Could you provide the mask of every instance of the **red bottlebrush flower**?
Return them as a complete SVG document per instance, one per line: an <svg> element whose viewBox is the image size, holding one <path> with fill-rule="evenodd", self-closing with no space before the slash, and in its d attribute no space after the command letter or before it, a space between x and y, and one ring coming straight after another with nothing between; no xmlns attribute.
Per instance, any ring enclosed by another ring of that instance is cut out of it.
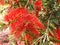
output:
<svg viewBox="0 0 60 45"><path fill-rule="evenodd" d="M56 35L58 40L60 40L60 28L57 28L56 31Z"/></svg>
<svg viewBox="0 0 60 45"><path fill-rule="evenodd" d="M30 22L37 26L38 27L43 30L45 30L45 28L43 24L42 25L42 21L41 23L38 18L33 14L31 14L27 16L26 19Z"/></svg>
<svg viewBox="0 0 60 45"><path fill-rule="evenodd" d="M56 37L59 41L60 39L60 28L57 28L56 31ZM60 45L60 43L57 43L57 45Z"/></svg>
<svg viewBox="0 0 60 45"><path fill-rule="evenodd" d="M36 10L40 11L42 7L42 0L39 0L35 2L34 5L35 10Z"/></svg>
<svg viewBox="0 0 60 45"><path fill-rule="evenodd" d="M34 35L39 36L40 33L38 31L34 26L35 25L36 27L38 27L43 30L45 29L44 25L39 20L34 14L30 14L29 11L27 11L27 9L24 8L17 8L17 9L15 9L7 14L5 17L5 19L7 22L10 22L10 29L11 29L11 34L14 34L14 35L16 38L19 38L21 36L22 32L24 32L25 31L25 29L29 29L30 32L32 32ZM26 25L27 22L29 23ZM27 36L30 37L30 36ZM33 24L35 24L33 25ZM11 21L11 22L10 21ZM29 39L29 38L28 38ZM30 40L29 40L30 41Z"/></svg>
<svg viewBox="0 0 60 45"><path fill-rule="evenodd" d="M30 43L33 39L33 37L28 34L25 34L25 40L29 41Z"/></svg>
<svg viewBox="0 0 60 45"><path fill-rule="evenodd" d="M34 7L35 11L37 17L39 12L42 8L42 0L38 0L34 3Z"/></svg>
<svg viewBox="0 0 60 45"><path fill-rule="evenodd" d="M32 23L29 23L27 27L28 30L38 37L40 34L38 30L36 29Z"/></svg>
<svg viewBox="0 0 60 45"><path fill-rule="evenodd" d="M0 0L0 4L4 5L2 4L4 4L4 0Z"/></svg>

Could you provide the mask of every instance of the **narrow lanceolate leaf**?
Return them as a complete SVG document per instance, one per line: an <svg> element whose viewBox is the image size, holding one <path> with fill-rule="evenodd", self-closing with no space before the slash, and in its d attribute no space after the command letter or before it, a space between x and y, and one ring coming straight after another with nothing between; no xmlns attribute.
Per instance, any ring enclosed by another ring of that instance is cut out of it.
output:
<svg viewBox="0 0 60 45"><path fill-rule="evenodd" d="M51 39L49 40L55 42L60 43L60 40L55 39L57 38L49 37Z"/></svg>
<svg viewBox="0 0 60 45"><path fill-rule="evenodd" d="M40 34L38 30L36 29L32 23L29 23L27 27L28 30L36 36L38 37Z"/></svg>
<svg viewBox="0 0 60 45"><path fill-rule="evenodd" d="M26 20L27 20L38 27L43 30L45 30L45 28L42 22L40 21L39 20L34 14L31 14L27 16Z"/></svg>
<svg viewBox="0 0 60 45"><path fill-rule="evenodd" d="M43 43L43 41L41 37L40 39L40 45L44 44Z"/></svg>

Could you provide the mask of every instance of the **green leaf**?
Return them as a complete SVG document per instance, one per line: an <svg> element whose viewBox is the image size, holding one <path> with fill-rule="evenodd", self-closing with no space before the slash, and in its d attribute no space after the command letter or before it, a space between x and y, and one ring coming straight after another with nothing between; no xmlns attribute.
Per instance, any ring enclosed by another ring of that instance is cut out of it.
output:
<svg viewBox="0 0 60 45"><path fill-rule="evenodd" d="M57 39L50 36L49 39L50 37L50 41L56 42L60 43L60 40L57 40Z"/></svg>
<svg viewBox="0 0 60 45"><path fill-rule="evenodd" d="M39 45L42 45L43 43L42 38L40 38L40 42Z"/></svg>
<svg viewBox="0 0 60 45"><path fill-rule="evenodd" d="M4 26L6 24L2 23L0 24L0 28Z"/></svg>
<svg viewBox="0 0 60 45"><path fill-rule="evenodd" d="M53 28L51 29L56 29L55 25L52 23L50 23L49 27Z"/></svg>
<svg viewBox="0 0 60 45"><path fill-rule="evenodd" d="M29 3L27 8L31 11L35 10L34 9L33 4Z"/></svg>

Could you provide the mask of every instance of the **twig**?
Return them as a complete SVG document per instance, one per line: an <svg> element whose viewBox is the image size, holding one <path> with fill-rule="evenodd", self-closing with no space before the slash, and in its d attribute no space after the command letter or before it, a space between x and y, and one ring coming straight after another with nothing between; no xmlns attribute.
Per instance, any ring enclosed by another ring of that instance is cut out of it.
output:
<svg viewBox="0 0 60 45"><path fill-rule="evenodd" d="M29 2L29 0L28 0L25 6L25 8L26 8Z"/></svg>

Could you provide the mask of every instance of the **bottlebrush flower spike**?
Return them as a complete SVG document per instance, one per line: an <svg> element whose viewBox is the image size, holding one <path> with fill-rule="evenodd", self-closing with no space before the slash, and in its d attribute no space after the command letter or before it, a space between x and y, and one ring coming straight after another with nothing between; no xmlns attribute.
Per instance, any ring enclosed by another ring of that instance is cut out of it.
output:
<svg viewBox="0 0 60 45"><path fill-rule="evenodd" d="M29 10L28 12L27 9L23 8L18 8L16 9L15 9L7 14L5 17L5 19L7 22L11 22L10 23L11 34L12 34L17 38L19 38L21 35L26 29L30 29L28 30L30 31L35 35L39 36L39 33L37 29L35 29L38 27L43 30L45 29L44 24L43 26L42 22L40 22L38 18L33 14L30 14ZM27 21L28 23L26 26ZM35 24L36 28L34 27ZM33 26L33 24L34 24L34 25ZM29 28L27 28L27 27L28 27Z"/></svg>

